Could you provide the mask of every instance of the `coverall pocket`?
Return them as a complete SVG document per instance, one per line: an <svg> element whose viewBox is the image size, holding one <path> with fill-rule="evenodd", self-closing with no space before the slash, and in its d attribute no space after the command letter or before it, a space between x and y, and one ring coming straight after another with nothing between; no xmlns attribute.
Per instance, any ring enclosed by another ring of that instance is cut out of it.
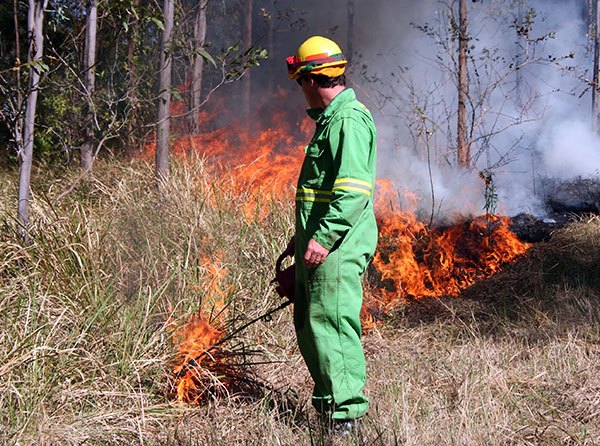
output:
<svg viewBox="0 0 600 446"><path fill-rule="evenodd" d="M306 156L310 157L311 158L320 158L324 151L324 147L317 142L312 142L307 146L305 150Z"/></svg>
<svg viewBox="0 0 600 446"><path fill-rule="evenodd" d="M307 169L304 184L305 186L312 187L319 189L322 187L323 179L326 173L325 158L323 155L325 151L324 145L317 142L313 142L307 146L305 150L306 154Z"/></svg>
<svg viewBox="0 0 600 446"><path fill-rule="evenodd" d="M339 254L338 250L333 250L328 255L324 263L315 268L309 269L307 271L308 275L309 287L318 282L336 282L340 279L339 258Z"/></svg>

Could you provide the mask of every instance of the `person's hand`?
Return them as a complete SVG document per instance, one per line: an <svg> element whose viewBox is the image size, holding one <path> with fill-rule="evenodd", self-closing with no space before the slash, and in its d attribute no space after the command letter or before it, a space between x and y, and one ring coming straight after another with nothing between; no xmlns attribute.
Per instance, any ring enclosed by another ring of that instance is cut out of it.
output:
<svg viewBox="0 0 600 446"><path fill-rule="evenodd" d="M303 258L305 266L309 268L314 268L318 266L324 262L326 258L329 253L329 250L325 248L313 239L312 238L309 242Z"/></svg>

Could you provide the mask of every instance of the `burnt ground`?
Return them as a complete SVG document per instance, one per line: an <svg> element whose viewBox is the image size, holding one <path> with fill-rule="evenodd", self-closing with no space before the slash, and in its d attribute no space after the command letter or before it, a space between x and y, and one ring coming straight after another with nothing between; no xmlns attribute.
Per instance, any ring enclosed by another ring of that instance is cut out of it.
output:
<svg viewBox="0 0 600 446"><path fill-rule="evenodd" d="M541 183L541 187L547 212L546 216L541 217L523 213L512 217L511 230L523 241L533 243L549 240L555 231L572 222L580 221L583 216L591 214L600 214L600 178L579 178L567 181L561 181L554 179L544 179Z"/></svg>
<svg viewBox="0 0 600 446"><path fill-rule="evenodd" d="M586 213L600 213L600 178L579 178L569 181L560 181L547 179L542 182L542 187L546 202L550 210L557 213L565 212Z"/></svg>
<svg viewBox="0 0 600 446"><path fill-rule="evenodd" d="M399 305L391 319L395 325L413 327L440 322L447 323L459 320L466 327L474 323L479 334L496 338L514 335L513 330L521 328L526 340L534 342L549 335L539 324L551 321L553 337L587 325L596 334L600 315L600 218L591 216L557 230L549 240L534 244L530 250L515 261L506 265L495 275L478 281L455 297L409 299L404 305Z"/></svg>

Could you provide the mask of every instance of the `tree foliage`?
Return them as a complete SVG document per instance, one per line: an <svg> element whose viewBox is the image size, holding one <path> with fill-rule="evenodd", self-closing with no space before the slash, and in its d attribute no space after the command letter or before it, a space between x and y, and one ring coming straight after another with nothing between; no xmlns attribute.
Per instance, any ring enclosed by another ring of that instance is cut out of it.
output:
<svg viewBox="0 0 600 446"><path fill-rule="evenodd" d="M86 139L86 110L91 110L94 150L101 146L114 154L133 155L154 138L158 92L160 36L164 28L161 6L155 0L98 0L98 20L94 94L86 93L84 56L86 27L86 0L49 0L45 21L45 54L38 68L42 74L34 154L36 159L66 165L79 160L79 152ZM266 52L255 46L241 47L239 25L235 1L208 2L208 27L214 26L212 39L199 49L189 45L193 31L193 21L186 13L196 2L189 0L177 0L173 41L169 51L173 58L173 93L176 99L186 100L184 87L189 81L190 57L194 54L207 61L202 100L220 85L238 80L252 66L268 56ZM13 0L0 3L0 103L0 153L4 164L16 162L15 125L24 112L24 100L27 94L27 2L15 0L19 39L15 38L15 19ZM228 14L221 14L225 8Z"/></svg>

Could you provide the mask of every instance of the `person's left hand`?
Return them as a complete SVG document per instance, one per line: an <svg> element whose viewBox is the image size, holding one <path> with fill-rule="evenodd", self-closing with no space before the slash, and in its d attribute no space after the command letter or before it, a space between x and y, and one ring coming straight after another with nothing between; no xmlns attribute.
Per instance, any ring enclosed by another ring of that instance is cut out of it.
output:
<svg viewBox="0 0 600 446"><path fill-rule="evenodd" d="M325 248L313 239L312 238L309 242L303 258L305 266L309 268L314 268L318 266L324 262L326 258L329 253L329 250Z"/></svg>

